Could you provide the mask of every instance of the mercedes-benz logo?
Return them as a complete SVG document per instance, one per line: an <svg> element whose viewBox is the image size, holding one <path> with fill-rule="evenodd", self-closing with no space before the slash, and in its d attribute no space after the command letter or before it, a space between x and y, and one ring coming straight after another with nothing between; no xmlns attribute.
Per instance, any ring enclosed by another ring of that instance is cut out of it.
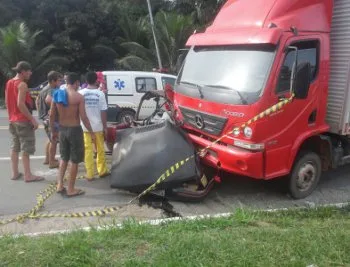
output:
<svg viewBox="0 0 350 267"><path fill-rule="evenodd" d="M195 123L197 128L199 129L203 129L204 127L204 122L202 116L197 114L195 117Z"/></svg>

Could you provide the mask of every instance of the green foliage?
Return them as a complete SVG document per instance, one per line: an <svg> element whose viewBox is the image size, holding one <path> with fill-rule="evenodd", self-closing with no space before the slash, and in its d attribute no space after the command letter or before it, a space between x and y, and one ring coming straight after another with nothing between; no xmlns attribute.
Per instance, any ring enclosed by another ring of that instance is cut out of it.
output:
<svg viewBox="0 0 350 267"><path fill-rule="evenodd" d="M147 0L1 0L0 5L0 11L2 15L0 19L0 87L8 77L12 75L11 68L20 60L29 60L35 69L31 85L36 85L44 80L47 72L53 69L64 71L69 70L81 73L91 70L110 70L115 69L150 70L158 66L153 36L151 31ZM188 37L193 31L210 23L223 0L151 0L152 10L155 20L156 32L163 65L174 72L178 52L184 45Z"/></svg>
<svg viewBox="0 0 350 267"><path fill-rule="evenodd" d="M63 66L67 66L70 62L64 57L55 54L57 48L53 45L49 45L39 50L34 49L37 37L41 34L41 31L37 31L33 32L28 28L26 24L22 22L15 21L8 26L0 29L0 77L3 77L2 82L2 86L3 88L4 81L13 75L12 69L18 61L24 60L28 61L32 64L33 70L37 76L44 75L49 68L58 69Z"/></svg>
<svg viewBox="0 0 350 267"><path fill-rule="evenodd" d="M99 231L93 229L89 232L79 231L67 234L37 237L33 238L25 237L6 237L0 238L0 265L9 266L349 266L350 262L350 215L348 210L340 210L333 208L320 208L318 209L292 210L280 212L256 212L242 209L236 210L231 217L223 218L198 219L192 221L170 222L157 226L137 223L131 220L125 222L122 228L112 227Z"/></svg>

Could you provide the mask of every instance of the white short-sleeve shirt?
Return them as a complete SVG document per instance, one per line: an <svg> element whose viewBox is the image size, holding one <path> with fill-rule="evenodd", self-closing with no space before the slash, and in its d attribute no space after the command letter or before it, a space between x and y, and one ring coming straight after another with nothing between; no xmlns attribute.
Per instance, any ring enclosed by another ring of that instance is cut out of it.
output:
<svg viewBox="0 0 350 267"><path fill-rule="evenodd" d="M103 125L101 117L101 111L106 111L108 107L107 106L105 94L98 89L90 89L86 88L79 91L78 92L82 95L84 96L86 113L91 125L93 132L99 132L103 131ZM81 121L81 125L82 127L84 132L88 132L88 131Z"/></svg>

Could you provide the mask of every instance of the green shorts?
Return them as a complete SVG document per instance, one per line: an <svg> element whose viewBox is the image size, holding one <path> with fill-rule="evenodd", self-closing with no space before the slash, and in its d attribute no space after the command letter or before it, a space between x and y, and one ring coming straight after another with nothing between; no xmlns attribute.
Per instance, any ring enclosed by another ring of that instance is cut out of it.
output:
<svg viewBox="0 0 350 267"><path fill-rule="evenodd" d="M9 126L9 130L11 134L11 150L14 151L18 153L22 151L32 156L35 152L35 131L31 122L11 122Z"/></svg>
<svg viewBox="0 0 350 267"><path fill-rule="evenodd" d="M82 126L68 127L60 126L59 133L59 137L60 149L61 159L66 162L70 161L73 163L78 164L84 161L84 144L83 131L81 127Z"/></svg>

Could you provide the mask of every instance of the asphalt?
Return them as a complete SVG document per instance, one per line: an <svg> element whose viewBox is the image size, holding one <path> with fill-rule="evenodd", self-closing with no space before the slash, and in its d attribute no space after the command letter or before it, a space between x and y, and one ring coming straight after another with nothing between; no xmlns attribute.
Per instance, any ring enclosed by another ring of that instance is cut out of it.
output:
<svg viewBox="0 0 350 267"><path fill-rule="evenodd" d="M222 182L216 185L210 193L202 202L194 203L170 202L176 212L184 216L191 215L214 214L230 212L239 207L245 207L269 209L302 206L310 206L334 203L341 203L350 201L350 166L346 166L337 170L325 173L322 177L319 187L312 195L305 199L296 201L291 199L284 191L279 181L258 181L249 179L245 177L239 177L223 174ZM36 174L45 176L45 181L34 183L26 183L22 180L14 181L10 180L11 175L9 154L10 146L10 139L6 111L0 110L0 169L2 173L0 180L0 219L8 218L30 210L36 203L36 194L48 186L50 182L56 181L57 170L49 170L43 163L44 148L47 138L43 129L38 129L36 133L37 145L36 155L31 160L32 170ZM87 191L84 196L68 199L56 193L46 201L44 207L44 212L66 212L87 211L105 207L117 206L121 208L110 217L105 220L109 222L120 222L126 218L133 217L137 219L154 219L166 217L160 210L148 206L126 205L135 195L122 191L112 190L109 185L109 177L91 182L84 180L77 180L77 187ZM0 227L0 233L26 233L53 230L59 230L86 226L92 224L100 224L101 220L97 218L71 219L60 218L44 219L28 221L23 224L14 223ZM84 166L83 163L80 167L80 175L84 175Z"/></svg>
<svg viewBox="0 0 350 267"><path fill-rule="evenodd" d="M10 149L10 137L7 124L8 125L6 113L0 110L0 169L2 172L0 182L0 216L22 213L31 209L36 202L35 196L41 190L47 186L56 179L58 171L57 169L50 170L47 165L43 165L44 157L44 151L47 140L46 134L43 129L36 130L36 153L31 159L31 167L34 173L45 177L45 181L32 183L25 183L23 179L15 181L10 180L11 174L9 153ZM121 192L117 193L109 187L109 177L91 182L84 180L77 180L77 187L86 191L86 195L78 198L65 199L60 195L55 195L47 201L46 210L61 210L84 207L120 205L127 202L133 197L129 194ZM84 175L84 164L79 165L79 175ZM20 171L24 172L20 161Z"/></svg>

